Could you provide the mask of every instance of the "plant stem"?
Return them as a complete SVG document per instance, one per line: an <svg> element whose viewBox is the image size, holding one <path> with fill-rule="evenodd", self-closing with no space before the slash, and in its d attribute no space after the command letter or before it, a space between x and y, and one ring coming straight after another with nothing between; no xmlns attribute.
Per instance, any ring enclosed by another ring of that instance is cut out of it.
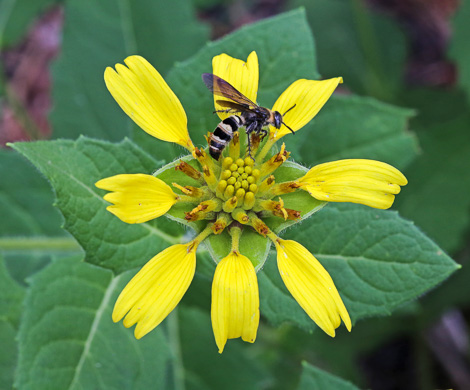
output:
<svg viewBox="0 0 470 390"><path fill-rule="evenodd" d="M37 237L25 238L16 238L13 237L9 238L0 238L0 250L13 251L71 251L73 252L82 250L79 245L74 239L66 237L62 238Z"/></svg>

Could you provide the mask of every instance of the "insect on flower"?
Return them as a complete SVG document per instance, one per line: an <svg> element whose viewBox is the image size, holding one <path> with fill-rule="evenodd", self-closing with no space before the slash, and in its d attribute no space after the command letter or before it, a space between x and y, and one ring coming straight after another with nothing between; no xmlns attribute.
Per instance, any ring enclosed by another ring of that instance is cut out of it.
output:
<svg viewBox="0 0 470 390"><path fill-rule="evenodd" d="M162 167L154 173L119 173L95 182L96 187L110 192L102 195L109 204L106 209L127 224L144 223L164 215L193 229L195 236L188 241L180 238L166 241L172 244L149 260L120 293L112 314L113 322L122 321L125 327L135 326L135 337L140 339L160 324L177 305L187 291L196 272L196 251L201 244L205 245L217 263L212 284L211 320L218 351L223 352L227 340L240 337L247 342L255 342L260 318L260 308L257 272L261 272L271 245L276 248L279 273L288 290L300 306L319 327L332 337L342 322L349 331L352 326L351 318L329 273L310 251L299 242L283 239L280 235L285 228L308 218L330 202L353 202L381 209L389 208L407 180L396 168L377 160L351 159L327 162L308 169L288 159L290 155L283 143L276 154L268 153L283 136L300 130L320 111L342 79L338 77L325 80L300 79L289 85L269 110L255 104L258 87L259 71L257 54L253 51L245 61L221 54L213 58L213 74L203 74L203 81L213 93L215 110L222 121L215 130L209 142L209 153L195 146L189 135L186 115L178 98L155 68L140 56L127 57L124 63L105 70L105 83L120 106L144 131L163 141L175 143L187 149L189 153ZM247 129L247 148L240 140L238 130L242 125ZM253 141L256 136L267 135L263 147ZM227 145L227 156L220 156Z"/></svg>
<svg viewBox="0 0 470 390"><path fill-rule="evenodd" d="M247 140L248 144L248 153L251 158L251 146L250 135L253 133L263 138L269 133L264 127L270 125L274 126L276 129L280 129L281 125L285 126L294 134L293 130L283 122L283 116L295 107L295 104L282 115L278 111L274 111L267 108L261 107L252 101L240 92L229 83L216 75L209 73L203 73L202 78L207 87L215 96L222 97L230 100L217 100L216 103L223 107L228 107L223 110L217 110L216 112L234 113L235 114L221 121L211 135L209 141L209 153L217 161L227 144L233 139L234 134L240 127L244 126L248 136ZM237 116L235 113L241 113Z"/></svg>

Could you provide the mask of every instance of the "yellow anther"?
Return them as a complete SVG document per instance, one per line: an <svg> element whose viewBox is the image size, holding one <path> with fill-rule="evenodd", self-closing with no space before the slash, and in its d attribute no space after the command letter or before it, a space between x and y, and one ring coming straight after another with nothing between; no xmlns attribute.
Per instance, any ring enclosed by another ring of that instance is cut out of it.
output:
<svg viewBox="0 0 470 390"><path fill-rule="evenodd" d="M244 170L246 174L250 175L252 172L252 167L250 166L245 166Z"/></svg>
<svg viewBox="0 0 470 390"><path fill-rule="evenodd" d="M218 184L216 190L216 194L218 197L222 197L227 186L227 181L223 180L221 180Z"/></svg>
<svg viewBox="0 0 470 390"><path fill-rule="evenodd" d="M255 184L250 184L249 188L249 192L250 191L255 194L257 192L258 188L259 187Z"/></svg>
<svg viewBox="0 0 470 390"><path fill-rule="evenodd" d="M233 159L230 157L225 157L223 161L222 166L225 170L226 169L232 165L233 163Z"/></svg>
<svg viewBox="0 0 470 390"><path fill-rule="evenodd" d="M190 177L201 182L202 180L202 174L193 167L187 163L183 161L182 162L181 159L179 164L175 166L175 170L178 170Z"/></svg>
<svg viewBox="0 0 470 390"><path fill-rule="evenodd" d="M222 233L225 228L231 221L231 220L230 216L224 213L220 213L216 221L211 227L211 228L214 233L214 234L218 234Z"/></svg>
<svg viewBox="0 0 470 390"><path fill-rule="evenodd" d="M246 157L244 160L245 165L249 166L253 166L254 165L254 161L253 160L251 157Z"/></svg>
<svg viewBox="0 0 470 390"><path fill-rule="evenodd" d="M247 192L245 195L243 205L243 209L248 210L250 210L253 206L255 204L256 198L253 192Z"/></svg>
<svg viewBox="0 0 470 390"><path fill-rule="evenodd" d="M228 185L225 190L224 192L224 196L226 199L231 198L234 194L235 190L233 185Z"/></svg>
<svg viewBox="0 0 470 390"><path fill-rule="evenodd" d="M236 164L240 167L243 167L245 163L243 159L239 158L236 160Z"/></svg>
<svg viewBox="0 0 470 390"><path fill-rule="evenodd" d="M228 213L231 213L237 206L238 202L238 198L235 196L233 196L233 197L227 200L223 205L223 210Z"/></svg>
<svg viewBox="0 0 470 390"><path fill-rule="evenodd" d="M257 217L255 213L251 212L249 214L249 218L250 224L258 233L265 237L266 237L266 235L271 233L271 232L267 225L261 220Z"/></svg>
<svg viewBox="0 0 470 390"><path fill-rule="evenodd" d="M248 174L247 173L243 173L242 175L241 173L241 178L244 180L248 178Z"/></svg>
<svg viewBox="0 0 470 390"><path fill-rule="evenodd" d="M242 184L240 181L237 181L234 185L235 190L236 190L240 188L241 188Z"/></svg>
<svg viewBox="0 0 470 390"><path fill-rule="evenodd" d="M226 180L231 177L232 172L229 170L227 169L222 172L221 179Z"/></svg>
<svg viewBox="0 0 470 390"><path fill-rule="evenodd" d="M244 173L244 168L243 167L239 167L237 170L237 171L240 175Z"/></svg>
<svg viewBox="0 0 470 390"><path fill-rule="evenodd" d="M243 180L241 184L241 186L245 189L247 189L249 186L249 182L248 184L247 180Z"/></svg>
<svg viewBox="0 0 470 390"><path fill-rule="evenodd" d="M243 198L245 195L245 190L243 188L239 188L236 192L235 196L239 199L243 199Z"/></svg>
<svg viewBox="0 0 470 390"><path fill-rule="evenodd" d="M238 165L237 165L234 163L230 165L229 169L232 171L236 171L238 169Z"/></svg>
<svg viewBox="0 0 470 390"><path fill-rule="evenodd" d="M241 223L241 224L245 224L249 222L250 218L249 217L243 209L239 208L236 208L232 213L232 218Z"/></svg>
<svg viewBox="0 0 470 390"><path fill-rule="evenodd" d="M258 178L260 175L260 171L258 169L254 169L252 172L252 176L255 176L253 177Z"/></svg>
<svg viewBox="0 0 470 390"><path fill-rule="evenodd" d="M227 181L227 182L229 185L233 185L235 184L237 180L236 178L232 176L233 177L230 177Z"/></svg>
<svg viewBox="0 0 470 390"><path fill-rule="evenodd" d="M203 168L203 175L204 179L210 188L214 191L217 186L218 182L212 169L206 165L204 165Z"/></svg>
<svg viewBox="0 0 470 390"><path fill-rule="evenodd" d="M271 187L275 184L275 180L273 175L271 175L262 182L259 187L259 191L260 193L264 193L270 190Z"/></svg>
<svg viewBox="0 0 470 390"><path fill-rule="evenodd" d="M237 178L241 175L239 173L235 171L235 172L232 173L232 176L236 178Z"/></svg>
<svg viewBox="0 0 470 390"><path fill-rule="evenodd" d="M249 176L248 175L247 180L249 184L253 184L255 182L255 178L253 176Z"/></svg>

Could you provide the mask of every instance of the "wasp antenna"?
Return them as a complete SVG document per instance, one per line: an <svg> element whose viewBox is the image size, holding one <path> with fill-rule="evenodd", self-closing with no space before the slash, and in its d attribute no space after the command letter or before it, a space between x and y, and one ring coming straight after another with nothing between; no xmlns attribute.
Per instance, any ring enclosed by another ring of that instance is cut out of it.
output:
<svg viewBox="0 0 470 390"><path fill-rule="evenodd" d="M295 104L287 110L283 115L284 116L285 115L290 111L297 105Z"/></svg>
<svg viewBox="0 0 470 390"><path fill-rule="evenodd" d="M286 127L294 134L295 134L295 131L290 128L285 122L282 122L282 124Z"/></svg>

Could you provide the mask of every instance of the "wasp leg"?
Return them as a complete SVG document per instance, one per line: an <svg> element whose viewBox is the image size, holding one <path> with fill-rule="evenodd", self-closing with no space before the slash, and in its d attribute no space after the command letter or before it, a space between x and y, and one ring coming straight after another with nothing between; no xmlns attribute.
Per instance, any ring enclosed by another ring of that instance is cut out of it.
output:
<svg viewBox="0 0 470 390"><path fill-rule="evenodd" d="M267 130L263 128L263 129L260 130L260 141L263 141L266 136L267 136L268 132Z"/></svg>
<svg viewBox="0 0 470 390"><path fill-rule="evenodd" d="M232 109L226 109L224 110L217 110L213 111L213 114L220 112L223 113L232 113L230 112L234 113L239 111Z"/></svg>

